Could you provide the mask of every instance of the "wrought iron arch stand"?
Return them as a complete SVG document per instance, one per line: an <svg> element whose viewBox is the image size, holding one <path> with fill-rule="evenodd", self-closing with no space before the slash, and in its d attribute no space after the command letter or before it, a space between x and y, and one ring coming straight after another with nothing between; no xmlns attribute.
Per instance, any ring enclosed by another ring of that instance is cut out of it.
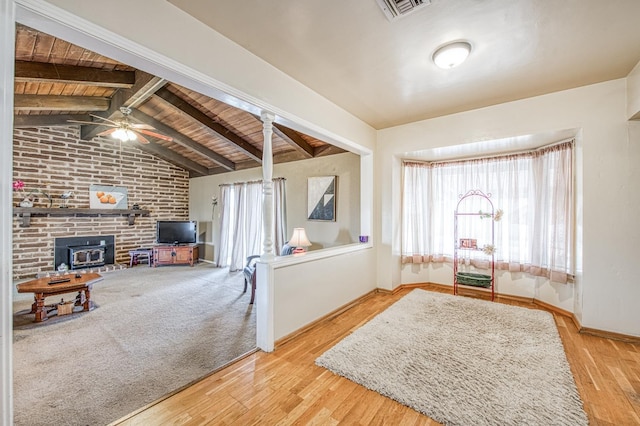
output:
<svg viewBox="0 0 640 426"><path fill-rule="evenodd" d="M490 273L489 286L486 286L486 278L479 278L475 280L471 277L465 276L459 270L462 252L482 252L482 249L468 244L463 247L459 233L459 221L466 219L481 219L485 218L489 219L491 229L489 245L495 249L494 240L495 242L495 211L493 203L491 199L491 193L485 193L480 190L470 190L465 194L460 196L454 212L454 295L458 294L459 286L482 287L490 288L492 302L495 298L495 251L491 249L491 254L484 254L490 257L489 264ZM482 199L481 204L485 204L490 208L486 211L481 211L471 212L466 204L470 200L475 197L479 197ZM485 223L477 226L490 226ZM477 281L477 283L469 284L471 281Z"/></svg>

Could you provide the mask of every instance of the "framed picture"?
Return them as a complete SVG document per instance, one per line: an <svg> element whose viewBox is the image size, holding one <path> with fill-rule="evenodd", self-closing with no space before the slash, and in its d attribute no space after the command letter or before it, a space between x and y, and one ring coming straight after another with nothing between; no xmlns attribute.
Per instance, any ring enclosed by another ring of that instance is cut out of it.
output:
<svg viewBox="0 0 640 426"><path fill-rule="evenodd" d="M125 187L109 186L99 185L90 185L89 197L90 201L90 208L97 209L128 209L127 188Z"/></svg>
<svg viewBox="0 0 640 426"><path fill-rule="evenodd" d="M312 177L308 178L308 220L323 221L336 221L336 196L337 176L320 176L318 177Z"/></svg>
<svg viewBox="0 0 640 426"><path fill-rule="evenodd" d="M475 239L470 239L466 238L464 239L460 239L460 248L473 249L477 249L477 240Z"/></svg>

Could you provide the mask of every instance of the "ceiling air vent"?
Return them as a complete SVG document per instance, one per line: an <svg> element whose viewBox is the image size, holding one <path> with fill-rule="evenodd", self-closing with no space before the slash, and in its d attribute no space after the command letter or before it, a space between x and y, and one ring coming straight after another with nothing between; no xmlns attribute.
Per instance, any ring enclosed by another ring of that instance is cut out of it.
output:
<svg viewBox="0 0 640 426"><path fill-rule="evenodd" d="M378 4L389 21L392 21L403 16L405 16L421 8L430 4L432 0L376 0Z"/></svg>

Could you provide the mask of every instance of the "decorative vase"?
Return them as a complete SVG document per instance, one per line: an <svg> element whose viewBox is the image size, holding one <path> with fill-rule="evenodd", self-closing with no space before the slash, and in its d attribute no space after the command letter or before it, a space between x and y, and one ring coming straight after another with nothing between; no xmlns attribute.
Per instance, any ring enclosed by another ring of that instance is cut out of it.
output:
<svg viewBox="0 0 640 426"><path fill-rule="evenodd" d="M20 207L24 207L27 208L33 207L33 202L30 200L26 198L19 202Z"/></svg>

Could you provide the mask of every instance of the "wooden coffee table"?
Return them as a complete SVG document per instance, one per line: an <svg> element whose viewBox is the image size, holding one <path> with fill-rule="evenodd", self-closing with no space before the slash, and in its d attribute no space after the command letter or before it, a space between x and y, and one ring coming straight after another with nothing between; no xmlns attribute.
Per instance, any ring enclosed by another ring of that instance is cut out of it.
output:
<svg viewBox="0 0 640 426"><path fill-rule="evenodd" d="M67 293L78 292L76 299L75 306L83 306L83 311L89 311L94 308L93 303L90 299L90 294L93 284L103 280L102 276L96 273L74 273L52 277L44 277L21 283L16 285L18 293L34 293L34 302L30 313L35 313L35 322L40 322L48 320L47 311L47 307L44 302L45 297ZM49 310L54 309L54 305L51 305Z"/></svg>

